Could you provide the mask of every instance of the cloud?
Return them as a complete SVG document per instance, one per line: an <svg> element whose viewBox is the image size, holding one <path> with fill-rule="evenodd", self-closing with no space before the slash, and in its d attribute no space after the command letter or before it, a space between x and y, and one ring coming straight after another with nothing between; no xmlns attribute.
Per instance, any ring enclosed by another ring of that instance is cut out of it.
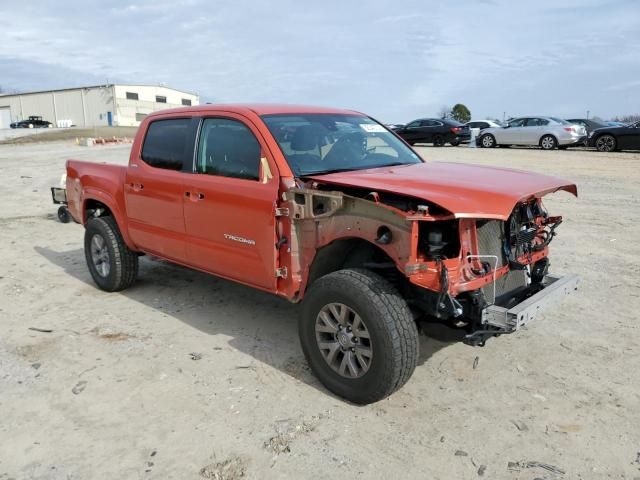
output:
<svg viewBox="0 0 640 480"><path fill-rule="evenodd" d="M248 0L188 1L161 0L100 2L71 0L64 6L49 2L0 3L4 32L0 48L0 84L17 89L48 88L114 80L139 83L162 83L200 93L204 97L217 102L246 101L322 104L358 109L390 122L437 114L442 104L466 103L477 116L502 116L503 111L514 115L532 112L574 116L588 109L603 117L640 110L635 94L640 71L636 53L640 43L640 3L615 0L567 0L561 4L548 0L531 3L465 0L434 4L427 10L419 0L352 2L329 0L314 4L292 0L275 0L263 3Z"/></svg>

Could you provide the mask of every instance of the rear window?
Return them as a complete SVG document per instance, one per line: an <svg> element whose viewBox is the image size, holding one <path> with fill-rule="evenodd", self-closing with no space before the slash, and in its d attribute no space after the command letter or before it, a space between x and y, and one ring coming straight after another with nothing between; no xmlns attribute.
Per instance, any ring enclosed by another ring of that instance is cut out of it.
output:
<svg viewBox="0 0 640 480"><path fill-rule="evenodd" d="M160 120L152 122L148 128L142 150L142 158L144 162L153 167L174 170L182 170L186 154L190 120L188 119L171 119L169 120Z"/></svg>

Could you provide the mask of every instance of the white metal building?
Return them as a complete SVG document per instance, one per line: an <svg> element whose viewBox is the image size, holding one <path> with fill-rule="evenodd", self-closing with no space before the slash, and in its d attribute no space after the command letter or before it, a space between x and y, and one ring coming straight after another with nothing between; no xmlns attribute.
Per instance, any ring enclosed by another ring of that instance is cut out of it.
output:
<svg viewBox="0 0 640 480"><path fill-rule="evenodd" d="M33 116L42 116L44 120L50 121L56 126L67 126L74 125L80 127L109 126L137 126L146 115L154 111L172 108L199 104L199 95L162 86L118 84L107 84L94 86L4 95L0 95L0 128L8 128L10 123Z"/></svg>

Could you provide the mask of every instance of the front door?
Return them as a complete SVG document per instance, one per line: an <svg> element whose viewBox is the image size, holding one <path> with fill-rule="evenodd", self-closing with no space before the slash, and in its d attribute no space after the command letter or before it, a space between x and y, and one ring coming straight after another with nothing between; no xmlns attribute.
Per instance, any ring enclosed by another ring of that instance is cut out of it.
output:
<svg viewBox="0 0 640 480"><path fill-rule="evenodd" d="M202 121L196 156L196 173L189 177L185 192L184 213L186 229L188 237L187 248L189 264L206 271L247 284L270 290L275 290L276 246L275 210L278 194L278 177L273 160L261 141L258 131L240 117L229 114L225 117L207 118Z"/></svg>
<svg viewBox="0 0 640 480"><path fill-rule="evenodd" d="M183 202L186 180L191 174L195 127L191 119L180 118L154 121L148 125L143 146L138 154L133 154L125 178L124 193L130 236L137 247L146 252L183 263L186 261L185 238L185 227L183 215Z"/></svg>
<svg viewBox="0 0 640 480"><path fill-rule="evenodd" d="M640 123L636 123L627 127L618 129L616 133L617 138L618 142L618 148L623 149L640 149Z"/></svg>

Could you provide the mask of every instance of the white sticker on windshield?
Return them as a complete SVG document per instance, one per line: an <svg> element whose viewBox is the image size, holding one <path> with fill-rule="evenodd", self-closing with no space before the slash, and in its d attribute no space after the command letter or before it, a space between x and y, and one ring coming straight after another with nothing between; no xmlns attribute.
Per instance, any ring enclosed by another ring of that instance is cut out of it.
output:
<svg viewBox="0 0 640 480"><path fill-rule="evenodd" d="M385 128L381 125L377 124L360 124L360 127L365 131L369 133L377 133L386 132Z"/></svg>

